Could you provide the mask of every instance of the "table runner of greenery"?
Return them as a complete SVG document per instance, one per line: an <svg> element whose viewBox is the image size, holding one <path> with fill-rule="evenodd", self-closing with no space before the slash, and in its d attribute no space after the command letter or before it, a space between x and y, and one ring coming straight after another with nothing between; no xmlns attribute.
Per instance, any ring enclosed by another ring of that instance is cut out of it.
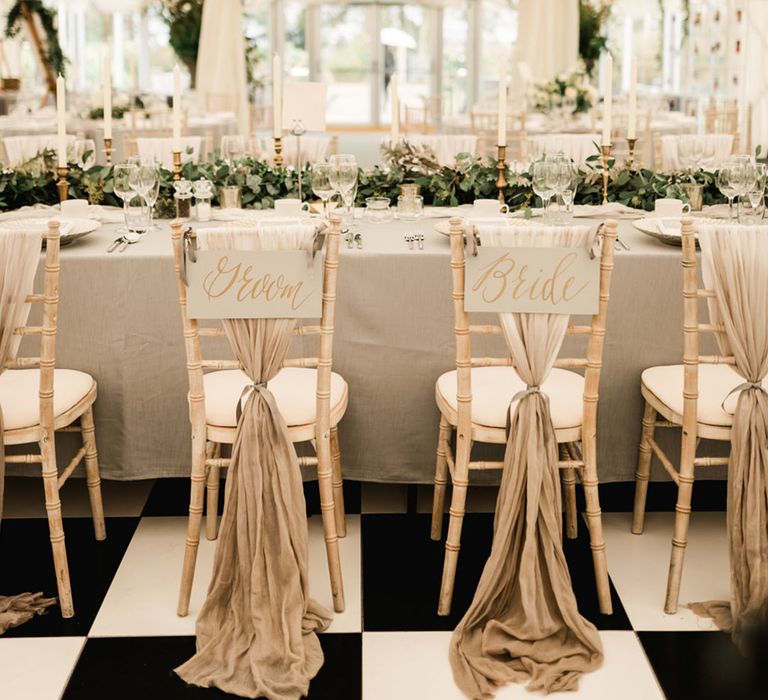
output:
<svg viewBox="0 0 768 700"><path fill-rule="evenodd" d="M454 167L441 167L429 173L378 167L360 170L357 200L360 205L370 196L387 196L394 204L399 193L398 187L406 181L420 184L425 205L452 206L471 202L477 198L497 198L497 163L492 159L460 154ZM264 161L248 157L231 165L217 157L205 162L183 164L182 177L189 180L207 179L214 184L214 205L218 204L218 187L235 184L241 188L243 208L263 209L272 207L275 199L298 196L298 178L294 169L274 168ZM656 198L675 197L688 201L681 184L693 182L703 185L703 204L714 204L726 201L716 187L716 173L703 171L664 173L642 168L631 168L611 162L608 198L638 209L653 210ZM7 169L0 173L0 212L37 204L56 204L58 199L52 152L47 152L15 169ZM71 163L68 177L70 198L88 199L92 204L122 205L112 188L112 167L97 165L84 170ZM602 200L602 168L596 157L578 169L579 183L575 198L576 204L600 204ZM508 184L503 196L512 211L538 205L539 201L532 189L530 168L521 174L507 173ZM172 172L160 169L160 193L156 210L159 217L172 217L174 212ZM302 171L304 199L314 199L311 188L311 171L309 166Z"/></svg>

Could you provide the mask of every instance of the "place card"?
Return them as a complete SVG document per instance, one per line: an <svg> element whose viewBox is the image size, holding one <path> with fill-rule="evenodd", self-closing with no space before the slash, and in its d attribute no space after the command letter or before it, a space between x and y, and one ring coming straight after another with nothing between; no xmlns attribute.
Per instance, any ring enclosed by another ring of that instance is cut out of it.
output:
<svg viewBox="0 0 768 700"><path fill-rule="evenodd" d="M250 318L319 318L322 314L323 254L319 252L312 257L305 251L287 251L199 250L195 253L196 261L187 260L186 270L187 288L187 310L189 318L201 319Z"/></svg>
<svg viewBox="0 0 768 700"><path fill-rule="evenodd" d="M465 311L470 312L496 312L549 313L575 315L592 315L599 311L600 258L592 258L586 248L519 248L482 246L477 249L477 254L466 257L465 274Z"/></svg>
<svg viewBox="0 0 768 700"><path fill-rule="evenodd" d="M303 131L324 131L326 127L325 121L326 103L326 87L325 83L286 81L283 86L282 123L283 128L290 131L298 124L302 127Z"/></svg>

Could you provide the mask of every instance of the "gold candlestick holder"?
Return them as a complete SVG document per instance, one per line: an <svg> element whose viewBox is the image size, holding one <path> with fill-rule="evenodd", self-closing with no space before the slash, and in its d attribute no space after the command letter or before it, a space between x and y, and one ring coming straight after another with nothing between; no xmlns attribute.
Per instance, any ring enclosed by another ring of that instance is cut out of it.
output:
<svg viewBox="0 0 768 700"><path fill-rule="evenodd" d="M112 155L114 150L112 145L113 141L112 138L104 138L104 150L106 165L111 167L112 163Z"/></svg>
<svg viewBox="0 0 768 700"><path fill-rule="evenodd" d="M177 181L181 179L181 151L173 151L173 180Z"/></svg>
<svg viewBox="0 0 768 700"><path fill-rule="evenodd" d="M68 182L67 178L69 169L66 165L57 167L58 180L57 185L60 203L66 201L68 198Z"/></svg>
<svg viewBox="0 0 768 700"><path fill-rule="evenodd" d="M282 138L278 136L273 137L274 143L274 165L279 168L283 167L284 162L282 152Z"/></svg>
<svg viewBox="0 0 768 700"><path fill-rule="evenodd" d="M637 139L635 138L627 138L628 148L627 165L631 170L634 166L635 158L635 150Z"/></svg>
<svg viewBox="0 0 768 700"><path fill-rule="evenodd" d="M602 161L602 167L603 171L602 175L603 179L603 198L602 202L605 206L608 202L609 167L609 161L611 153L612 144L604 144L600 146Z"/></svg>
<svg viewBox="0 0 768 700"><path fill-rule="evenodd" d="M498 175L496 184L498 189L498 198L501 205L505 204L504 190L507 184L506 175L506 164L505 160L506 156L506 145L498 145L497 148L498 153L497 160L497 165Z"/></svg>

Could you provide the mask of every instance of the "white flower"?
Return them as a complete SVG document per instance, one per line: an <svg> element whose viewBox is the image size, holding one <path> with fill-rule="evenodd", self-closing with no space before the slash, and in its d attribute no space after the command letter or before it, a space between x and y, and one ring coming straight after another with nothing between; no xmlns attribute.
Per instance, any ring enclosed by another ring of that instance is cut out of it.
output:
<svg viewBox="0 0 768 700"><path fill-rule="evenodd" d="M565 90L565 97L569 99L574 99L578 96L578 91L573 87L567 87Z"/></svg>

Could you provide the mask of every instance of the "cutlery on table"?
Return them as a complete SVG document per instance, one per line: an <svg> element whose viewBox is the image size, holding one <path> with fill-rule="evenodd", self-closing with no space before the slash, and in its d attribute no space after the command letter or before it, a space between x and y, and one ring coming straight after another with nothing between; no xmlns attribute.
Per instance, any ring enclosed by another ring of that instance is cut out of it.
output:
<svg viewBox="0 0 768 700"><path fill-rule="evenodd" d="M414 240L412 235L405 235L404 238L405 242L407 243L410 250L413 250L414 246L413 245Z"/></svg>
<svg viewBox="0 0 768 700"><path fill-rule="evenodd" d="M420 233L421 234L417 234L416 239L418 242L418 246L419 250L424 250L424 234Z"/></svg>
<svg viewBox="0 0 768 700"><path fill-rule="evenodd" d="M362 235L361 233L356 233L354 236L354 240L356 244L357 249L362 249L363 246Z"/></svg>

